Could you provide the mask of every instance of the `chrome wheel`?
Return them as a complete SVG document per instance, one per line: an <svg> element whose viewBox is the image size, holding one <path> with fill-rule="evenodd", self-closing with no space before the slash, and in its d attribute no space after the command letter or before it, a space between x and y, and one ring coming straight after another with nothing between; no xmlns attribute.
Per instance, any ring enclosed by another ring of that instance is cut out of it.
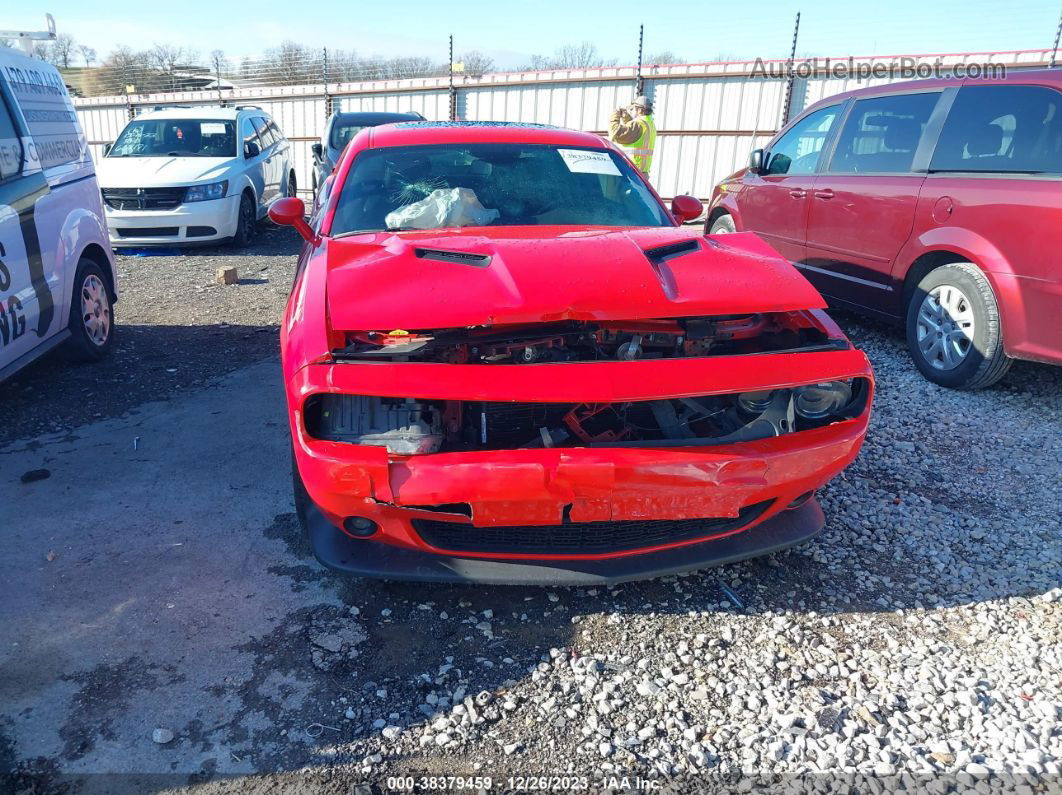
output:
<svg viewBox="0 0 1062 795"><path fill-rule="evenodd" d="M91 273L84 279L81 290L81 313L84 330L87 337L95 345L101 347L107 342L111 329L111 309L106 287L98 276Z"/></svg>
<svg viewBox="0 0 1062 795"><path fill-rule="evenodd" d="M918 349L928 364L937 370L951 370L960 365L967 357L972 349L975 330L975 321L972 307L967 295L955 286L946 284L933 288L924 298L917 314L916 327Z"/></svg>

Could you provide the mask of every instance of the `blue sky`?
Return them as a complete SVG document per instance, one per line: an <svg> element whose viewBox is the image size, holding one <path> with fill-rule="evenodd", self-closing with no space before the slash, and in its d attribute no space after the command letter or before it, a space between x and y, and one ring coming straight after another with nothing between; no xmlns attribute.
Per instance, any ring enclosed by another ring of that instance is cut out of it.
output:
<svg viewBox="0 0 1062 795"><path fill-rule="evenodd" d="M783 57L788 53L795 11L802 10L799 52L809 55L861 55L1025 49L1051 47L1059 15L1058 1L1034 0L1006 6L995 0L896 0L867 3L837 0L797 3L768 0L746 3L649 3L644 0L615 0L609 3L548 0L519 5L481 0L358 2L347 0L310 0L306 2L183 0L179 3L93 3L82 0L47 0L35 11L5 9L1 26L40 29L46 8L56 17L59 32L68 32L103 55L119 43L143 49L157 42L194 47L204 54L217 47L232 55L252 55L287 38L312 46L353 49L363 54L426 55L443 62L446 57L446 35L454 33L457 52L476 48L492 55L501 66L516 66L534 53L549 54L563 44L591 40L603 55L631 64L635 59L638 22L645 23L647 52L668 50L693 61L732 57Z"/></svg>

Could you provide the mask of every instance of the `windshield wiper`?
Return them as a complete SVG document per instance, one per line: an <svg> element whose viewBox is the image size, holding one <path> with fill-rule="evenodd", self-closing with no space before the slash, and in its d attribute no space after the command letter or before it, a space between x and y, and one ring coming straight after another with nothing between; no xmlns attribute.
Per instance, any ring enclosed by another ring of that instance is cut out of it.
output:
<svg viewBox="0 0 1062 795"><path fill-rule="evenodd" d="M331 236L334 239L340 239L346 237L357 235L365 234L378 233L384 231L388 231L390 230L376 229L364 229L360 230L355 230L342 232Z"/></svg>

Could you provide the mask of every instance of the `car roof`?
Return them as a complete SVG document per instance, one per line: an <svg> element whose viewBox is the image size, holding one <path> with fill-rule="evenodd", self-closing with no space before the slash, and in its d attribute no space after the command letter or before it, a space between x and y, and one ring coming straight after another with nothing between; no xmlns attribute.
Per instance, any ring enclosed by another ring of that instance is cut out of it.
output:
<svg viewBox="0 0 1062 795"><path fill-rule="evenodd" d="M365 126L404 121L423 120L423 117L418 114L410 112L362 112L338 112L333 115L333 121L354 124L360 124Z"/></svg>
<svg viewBox="0 0 1062 795"><path fill-rule="evenodd" d="M268 117L269 113L257 108L247 108L212 106L186 106L182 107L168 107L149 110L140 114L135 118L170 118L236 120L241 112L246 112Z"/></svg>
<svg viewBox="0 0 1062 795"><path fill-rule="evenodd" d="M369 128L369 147L386 147L434 144L473 143L530 143L599 148L606 148L608 144L597 134L538 124L506 122L473 121L436 122L426 121L391 124Z"/></svg>
<svg viewBox="0 0 1062 795"><path fill-rule="evenodd" d="M1031 69L1019 70L1009 69L1004 76L979 78L975 77L946 77L888 83L856 89L829 96L808 107L806 111L845 101L849 98L860 98L913 91L939 89L964 85L1041 85L1062 87L1062 69Z"/></svg>

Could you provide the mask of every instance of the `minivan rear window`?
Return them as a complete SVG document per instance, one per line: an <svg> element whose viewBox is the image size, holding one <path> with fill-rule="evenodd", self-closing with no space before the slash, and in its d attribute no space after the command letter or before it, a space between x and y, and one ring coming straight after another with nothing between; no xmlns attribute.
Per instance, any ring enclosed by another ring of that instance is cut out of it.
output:
<svg viewBox="0 0 1062 795"><path fill-rule="evenodd" d="M1027 173L1062 174L1062 93L1048 87L1017 85L994 85L990 86L965 86L960 89L942 130L930 166L932 172Z"/></svg>
<svg viewBox="0 0 1062 795"><path fill-rule="evenodd" d="M940 96L940 92L930 92L867 98L857 101L848 116L839 136L836 148L828 169L832 173L907 173L911 171L915 154L928 121Z"/></svg>

